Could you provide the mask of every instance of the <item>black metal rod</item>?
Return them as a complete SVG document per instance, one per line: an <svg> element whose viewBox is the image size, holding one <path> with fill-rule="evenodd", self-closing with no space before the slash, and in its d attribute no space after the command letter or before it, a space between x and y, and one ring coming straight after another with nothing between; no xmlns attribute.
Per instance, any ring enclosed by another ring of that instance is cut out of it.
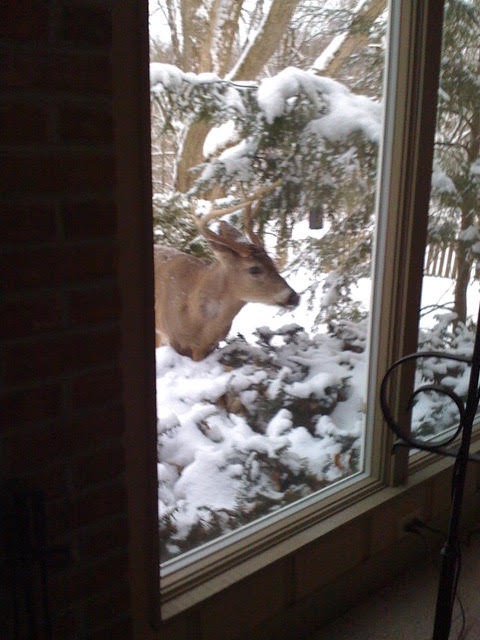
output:
<svg viewBox="0 0 480 640"><path fill-rule="evenodd" d="M393 364L386 373L380 387L380 403L386 422L399 439L395 446L399 444L410 448L428 451L439 455L455 457L452 480L452 488L450 512L447 537L442 552L442 559L437 596L434 625L432 640L448 640L450 634L453 610L460 567L460 523L468 463L473 458L469 454L472 430L480 399L479 381L480 375L480 306L479 308L472 358L439 352L419 352L405 356ZM467 398L464 400L451 390L441 385L425 385L413 391L410 400L411 404L420 393L434 390L449 397L457 407L459 416L459 423L454 433L447 436L443 441L431 442L422 441L412 435L409 428L405 428L396 421L389 407L388 383L391 376L396 369L403 364L417 359L434 357L449 359L467 363L471 366ZM456 452L447 447L460 435L460 444Z"/></svg>
<svg viewBox="0 0 480 640"><path fill-rule="evenodd" d="M447 540L442 552L442 561L437 598L433 636L433 640L448 640L450 633L452 617L458 574L460 527L461 514L473 424L478 406L478 395L480 368L480 308L479 310L471 368L468 393L462 431L461 444L453 471L451 508Z"/></svg>

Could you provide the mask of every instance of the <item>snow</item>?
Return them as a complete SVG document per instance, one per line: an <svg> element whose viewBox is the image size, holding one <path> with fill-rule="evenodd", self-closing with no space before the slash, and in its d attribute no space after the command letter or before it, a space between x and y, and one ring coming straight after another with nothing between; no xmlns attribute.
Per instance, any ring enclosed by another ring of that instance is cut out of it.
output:
<svg viewBox="0 0 480 640"><path fill-rule="evenodd" d="M350 475L361 468L360 454L363 440L366 355L364 351L351 351L325 332L308 335L298 325L312 324L310 313L305 306L281 316L275 307L248 304L235 320L228 343L198 363L180 355L167 346L156 350L159 460L158 465L160 519L164 543L162 553L165 560ZM433 425L454 423L457 419L455 406L436 396L421 394L416 399L414 415L420 431L428 434ZM445 361L427 359L417 374L419 384L426 379L438 379L457 393L464 394L468 384L468 368L454 375ZM447 298L451 281L428 277L424 281L422 306L434 305ZM431 339L440 343L431 348L442 348L443 332L449 325L452 314L448 312L435 319L430 315L421 320L424 327L436 327ZM471 334L458 337L455 349L459 354L470 354ZM358 286L357 295L368 306L370 283L367 279ZM470 287L469 312L474 314L480 300L477 287ZM302 414L304 402L315 407L308 416ZM262 404L268 409L266 414L255 413ZM359 330L354 323L345 330ZM235 338L239 332L249 340Z"/></svg>
<svg viewBox="0 0 480 640"><path fill-rule="evenodd" d="M479 233L479 229L477 225L471 225L463 230L458 234L459 239L465 242L471 242L478 238Z"/></svg>
<svg viewBox="0 0 480 640"><path fill-rule="evenodd" d="M347 34L346 32L334 36L322 53L317 57L312 66L312 70L319 72L324 71L328 66L328 65L335 56L346 38Z"/></svg>
<svg viewBox="0 0 480 640"><path fill-rule="evenodd" d="M220 149L224 148L233 142L238 142L238 134L235 128L235 123L231 120L219 126L211 128L205 139L203 147L203 156L206 158L216 155Z"/></svg>
<svg viewBox="0 0 480 640"><path fill-rule="evenodd" d="M305 95L321 116L313 119L307 133L313 133L333 142L345 140L352 132L360 131L370 140L378 142L380 137L382 106L366 96L353 94L342 84L330 78L317 75L311 71L306 71L293 67L287 67L274 76L261 80L258 86L257 97L258 105L266 120L270 124L292 107L292 98ZM178 89L183 82L195 84L222 82L215 74L209 73L196 74L183 72L175 66L163 63L150 63L150 82L153 92L168 89ZM230 85L225 98L232 110L238 111L242 109L242 103L235 85ZM225 129L215 130L211 134L214 140L220 138L226 142L231 135L233 125L228 123ZM206 155L210 154L210 148L217 146L210 141L207 144Z"/></svg>
<svg viewBox="0 0 480 640"><path fill-rule="evenodd" d="M335 56L347 37L350 30L345 30L344 32L334 36L322 53L317 57L312 66L313 71L324 71ZM363 8L366 3L366 0L359 0L356 6L352 8L352 21L359 13Z"/></svg>
<svg viewBox="0 0 480 640"><path fill-rule="evenodd" d="M230 175L236 174L239 180L248 180L251 169L251 161L250 156L253 150L251 141L244 139L237 144L224 150L219 156L216 161L223 164L226 172ZM207 169L202 174L205 179L207 178L209 170ZM213 170L214 164L212 164L211 170Z"/></svg>
<svg viewBox="0 0 480 640"><path fill-rule="evenodd" d="M480 159L476 159L470 166L470 173L472 176L479 177L480 179Z"/></svg>
<svg viewBox="0 0 480 640"><path fill-rule="evenodd" d="M160 523L169 534L163 553L168 557L202 541L202 536L208 537L237 527L255 516L266 502L268 511L310 493L313 487L320 488L358 470L351 461L352 451L360 451L363 429L363 383L352 389L349 383L354 374L357 381L364 380L364 354L339 351L338 340L322 335L309 339L299 326L290 324L276 334L282 346L266 346L265 338L272 331L260 330L256 345L234 340L202 361L194 362L166 347L157 348L157 389L159 448ZM231 364L224 359L240 350L245 359L239 363ZM312 416L302 415L303 407L315 406ZM337 413L342 392L348 401ZM262 359L268 352L270 359L266 365ZM263 402L265 406L261 414L256 413Z"/></svg>
<svg viewBox="0 0 480 640"><path fill-rule="evenodd" d="M444 193L456 194L456 189L454 184L450 177L442 170L437 162L435 162L433 167L432 176L432 188L435 192L439 194Z"/></svg>
<svg viewBox="0 0 480 640"><path fill-rule="evenodd" d="M327 112L319 118L314 119L307 129L307 135L313 133L332 142L343 141L354 131L362 131L367 138L373 141L378 141L380 136L381 110L381 105L364 96L353 94L342 84L330 78L318 76L311 72L302 70L292 67L288 67L272 77L262 80L259 86L257 97L258 103L268 123L272 123L278 117L284 114L291 98L302 94L308 97L312 104L320 111L321 99L326 102Z"/></svg>
<svg viewBox="0 0 480 640"><path fill-rule="evenodd" d="M174 65L163 63L152 62L150 65L150 88L159 90L167 88L172 89L178 88L183 82L187 82L191 84L217 83L220 79L216 74L207 72L196 74L192 72L184 72Z"/></svg>

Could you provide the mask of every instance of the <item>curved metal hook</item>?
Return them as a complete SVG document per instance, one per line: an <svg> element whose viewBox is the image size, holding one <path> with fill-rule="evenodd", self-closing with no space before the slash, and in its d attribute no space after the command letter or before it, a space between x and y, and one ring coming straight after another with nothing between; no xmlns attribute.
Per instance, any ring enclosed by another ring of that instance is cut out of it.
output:
<svg viewBox="0 0 480 640"><path fill-rule="evenodd" d="M401 426L395 419L388 405L387 390L389 379L395 370L404 363L424 358L431 358L446 359L471 364L473 359L467 357L434 351L423 351L408 355L401 358L389 367L382 380L380 388L380 404L385 419L390 429L403 441L410 447L428 452L443 453L442 448L454 441L462 431L465 417L465 403L456 393L447 387L437 384L427 384L418 388L410 395L407 408L411 409L415 399L419 394L429 391L434 391L448 396L455 404L459 413L459 422L453 435L449 435L444 439L433 444L418 439L403 430ZM480 389L477 396L480 397Z"/></svg>

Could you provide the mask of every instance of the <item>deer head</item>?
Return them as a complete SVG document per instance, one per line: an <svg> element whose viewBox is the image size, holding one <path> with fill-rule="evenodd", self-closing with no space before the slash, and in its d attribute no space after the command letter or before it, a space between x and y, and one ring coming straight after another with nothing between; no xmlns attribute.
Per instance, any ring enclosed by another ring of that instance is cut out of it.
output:
<svg viewBox="0 0 480 640"><path fill-rule="evenodd" d="M200 360L210 353L228 333L234 317L247 302L259 302L287 307L296 307L299 302L299 296L280 275L259 238L253 231L253 221L252 203L260 197L258 193L253 197L232 208L214 210L202 218L196 218L198 228L207 240L216 258L213 262L205 261L167 247L155 246L155 304L157 344L168 343L181 354ZM248 239L229 223L222 220L216 233L207 226L210 221L241 208L246 207L246 230Z"/></svg>

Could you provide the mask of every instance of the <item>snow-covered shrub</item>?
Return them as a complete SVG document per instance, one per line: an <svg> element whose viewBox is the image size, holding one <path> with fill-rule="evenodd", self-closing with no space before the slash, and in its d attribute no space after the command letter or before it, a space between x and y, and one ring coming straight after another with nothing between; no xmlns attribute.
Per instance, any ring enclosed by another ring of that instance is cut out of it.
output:
<svg viewBox="0 0 480 640"><path fill-rule="evenodd" d="M436 316L436 323L432 328L421 331L419 338L419 351L426 351L445 352L449 354L470 358L472 354L475 330L474 326L455 322L456 316L452 313L444 313ZM444 394L432 391L417 395L412 416L412 430L415 436L427 438L441 433L458 424L459 420L458 410L452 400ZM436 357L420 358L417 362L415 384L416 388L425 385L441 385L452 391L464 400L467 396L470 372L469 363Z"/></svg>
<svg viewBox="0 0 480 640"><path fill-rule="evenodd" d="M171 557L243 525L356 472L359 468L359 454L363 429L361 385L351 386L351 378L360 379L364 366L364 352L358 348L364 328L358 329L356 346L352 350L342 338L324 334L311 337L298 325L289 325L275 331L265 328L257 329L257 344L251 345L239 335L202 362L194 362L177 354L167 346L157 350L160 520L163 559Z"/></svg>

